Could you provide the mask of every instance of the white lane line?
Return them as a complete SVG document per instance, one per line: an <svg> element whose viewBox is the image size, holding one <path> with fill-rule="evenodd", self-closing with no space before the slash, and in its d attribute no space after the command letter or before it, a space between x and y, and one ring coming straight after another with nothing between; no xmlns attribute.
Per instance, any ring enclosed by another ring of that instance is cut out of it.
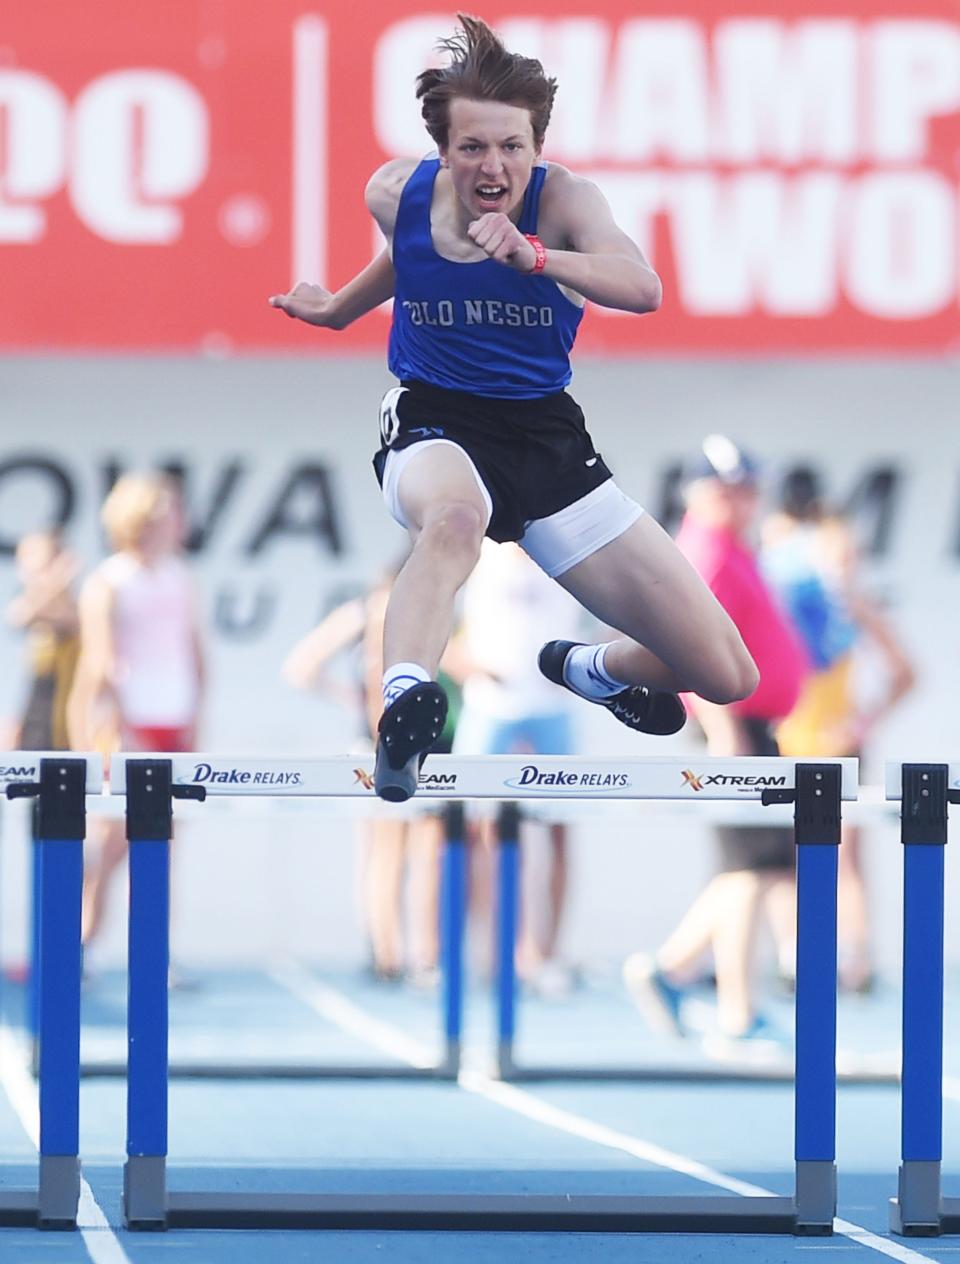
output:
<svg viewBox="0 0 960 1264"><path fill-rule="evenodd" d="M417 1068L426 1069L436 1064L436 1054L420 1042L407 1036L392 1025L375 1018L334 989L316 980L306 969L294 962L285 962L267 971L268 975L281 987L294 995L317 1013L359 1040L402 1062Z"/></svg>
<svg viewBox="0 0 960 1264"><path fill-rule="evenodd" d="M697 1161L544 1102L526 1090L504 1083L476 1070L462 1070L458 1078L459 1087L537 1122L610 1149L615 1149L652 1164L688 1176L715 1187L744 1196L776 1196L774 1192L727 1175ZM391 1024L375 1018L330 986L318 983L300 966L293 965L270 972L276 981L302 999L321 1016L385 1052L419 1067L426 1064L421 1060L429 1051ZM935 1264L934 1258L874 1233L859 1225L836 1217L833 1229L856 1243L905 1264ZM418 1061L411 1061L405 1050L416 1050ZM349 1026L342 1025L341 1016L348 1018Z"/></svg>
<svg viewBox="0 0 960 1264"><path fill-rule="evenodd" d="M22 1046L6 1023L0 1023L0 1083L32 1144L39 1150L39 1102L37 1086L25 1065ZM81 1175L78 1211L78 1229L92 1264L132 1264L87 1182Z"/></svg>

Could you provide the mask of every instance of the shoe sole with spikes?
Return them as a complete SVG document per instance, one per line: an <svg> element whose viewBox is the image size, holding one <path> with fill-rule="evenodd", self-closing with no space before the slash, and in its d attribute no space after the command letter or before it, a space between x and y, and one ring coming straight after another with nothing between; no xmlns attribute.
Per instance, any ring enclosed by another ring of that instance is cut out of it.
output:
<svg viewBox="0 0 960 1264"><path fill-rule="evenodd" d="M374 790L379 797L390 802L405 802L416 792L420 767L425 755L440 736L446 720L448 702L442 687L433 681L410 687L385 710L379 722L374 779Z"/></svg>

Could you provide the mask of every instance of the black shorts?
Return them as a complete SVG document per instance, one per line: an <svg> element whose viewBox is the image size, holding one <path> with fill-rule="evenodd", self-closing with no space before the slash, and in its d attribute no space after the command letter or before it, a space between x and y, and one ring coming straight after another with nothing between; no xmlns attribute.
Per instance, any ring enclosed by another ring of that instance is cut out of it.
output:
<svg viewBox="0 0 960 1264"><path fill-rule="evenodd" d="M793 828L781 826L717 826L715 831L719 854L718 872L793 870L795 864L795 838ZM778 756L779 749L767 721L747 717L745 723L751 746L749 754L756 756Z"/></svg>
<svg viewBox="0 0 960 1264"><path fill-rule="evenodd" d="M592 443L579 405L564 391L533 399L507 400L446 390L416 381L404 381L405 390L381 418L381 447L372 460L380 485L389 451L401 450L426 439L446 439L462 447L473 462L492 499L493 512L486 534L498 542L520 540L528 522L548 517L587 495L613 476Z"/></svg>

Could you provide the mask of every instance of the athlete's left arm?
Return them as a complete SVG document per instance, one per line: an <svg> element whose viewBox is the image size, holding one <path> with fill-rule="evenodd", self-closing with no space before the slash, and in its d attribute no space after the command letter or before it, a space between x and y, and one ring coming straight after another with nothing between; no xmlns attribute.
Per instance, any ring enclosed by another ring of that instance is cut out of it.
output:
<svg viewBox="0 0 960 1264"><path fill-rule="evenodd" d="M628 312L641 313L656 311L662 300L662 287L659 278L633 240L616 224L609 203L596 185L563 169L552 170L545 188L541 208L542 233L556 234L569 244L570 249L550 249L548 244L544 275L599 305Z"/></svg>

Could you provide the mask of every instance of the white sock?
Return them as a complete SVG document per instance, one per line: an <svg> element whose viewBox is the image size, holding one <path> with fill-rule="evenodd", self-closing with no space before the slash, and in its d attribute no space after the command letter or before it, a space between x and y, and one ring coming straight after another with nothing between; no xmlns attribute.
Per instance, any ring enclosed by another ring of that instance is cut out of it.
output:
<svg viewBox="0 0 960 1264"><path fill-rule="evenodd" d="M611 676L605 666L605 653L611 643L579 646L569 652L564 664L563 671L564 680L576 692L587 698L599 699L606 698L620 692L627 687L627 682L620 681Z"/></svg>
<svg viewBox="0 0 960 1264"><path fill-rule="evenodd" d="M391 705L403 692L419 683L428 683L431 679L430 675L421 665L411 662L401 662L393 665L384 672L383 679L383 696L385 708Z"/></svg>

